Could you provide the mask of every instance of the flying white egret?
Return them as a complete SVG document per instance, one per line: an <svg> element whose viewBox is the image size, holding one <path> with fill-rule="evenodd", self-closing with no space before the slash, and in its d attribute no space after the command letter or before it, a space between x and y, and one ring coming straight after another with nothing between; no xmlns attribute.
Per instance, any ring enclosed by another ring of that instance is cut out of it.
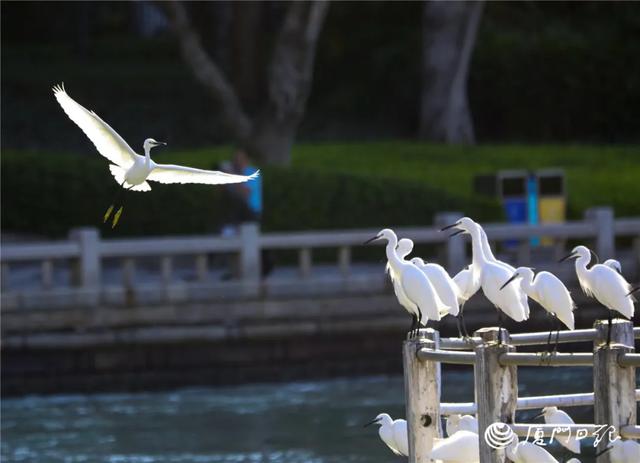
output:
<svg viewBox="0 0 640 463"><path fill-rule="evenodd" d="M542 408L542 413L536 417L543 416L546 424L571 425L575 424L572 418L565 412L554 406ZM581 453L580 446L580 441L573 436L569 435L559 435L554 437L560 444L572 452L579 454Z"/></svg>
<svg viewBox="0 0 640 463"><path fill-rule="evenodd" d="M408 456L408 442L407 425L406 420L402 419L393 420L387 413L381 413L372 421L364 425L364 427L374 424L380 425L378 433L382 441L391 449L394 454L401 456Z"/></svg>
<svg viewBox="0 0 640 463"><path fill-rule="evenodd" d="M480 270L480 278L481 286L485 295L498 309L499 313L503 313L518 322L528 319L528 305L520 285L509 285L500 291L500 287L514 274L507 267L487 259L483 249L481 227L471 219L466 216L455 223L444 228L443 230L454 228L461 230L471 235L472 243L473 265Z"/></svg>
<svg viewBox="0 0 640 463"><path fill-rule="evenodd" d="M502 285L501 289L520 278L521 282L521 287L525 294L537 302L550 314L557 320L562 321L567 328L571 330L575 329L575 324L573 311L576 307L567 288L556 276L549 272L545 271L538 272L534 279L534 273L532 269L528 267L519 267L508 281ZM556 337L556 350L558 345L559 330L559 326L557 326L558 333ZM550 348L551 335L550 331L548 343Z"/></svg>
<svg viewBox="0 0 640 463"><path fill-rule="evenodd" d="M527 441L518 442L518 440L514 439L513 443L506 448L506 456L514 463L560 463L547 450L540 446Z"/></svg>
<svg viewBox="0 0 640 463"><path fill-rule="evenodd" d="M375 236L364 243L366 244L376 240L387 239L386 256L399 284L401 292L412 305L403 305L413 318L412 329L417 328L419 324L426 325L428 319L439 321L444 314L448 313L449 309L442 301L429 280L422 271L413 264L399 257L396 250L398 242L396 234L391 229L383 229ZM398 296L399 303L404 302Z"/></svg>
<svg viewBox="0 0 640 463"><path fill-rule="evenodd" d="M152 190L147 180L166 184L175 183L184 184L188 183L216 185L246 182L257 177L259 172L249 176L235 175L222 172L205 170L177 165L163 164L156 164L150 157L150 150L154 147L167 144L148 137L143 143L144 157L135 153L125 140L93 111L89 111L71 98L67 93L63 85L53 87L54 96L66 114L85 134L95 146L99 153L111 162L109 168L117 183L126 190L146 192ZM112 227L116 226L123 210L122 205L114 215ZM116 204L114 202L105 213L104 222L108 220Z"/></svg>
<svg viewBox="0 0 640 463"><path fill-rule="evenodd" d="M624 277L611 267L601 264L595 264L590 268L586 268L591 258L591 251L584 246L576 246L570 253L559 261L561 262L572 258L576 258L575 265L576 273L581 287L586 295L594 298L609 309L608 315L609 325L607 344L610 344L611 326L611 311L616 311L628 319L632 318L634 314L634 306L635 298L630 294L634 291Z"/></svg>
<svg viewBox="0 0 640 463"><path fill-rule="evenodd" d="M475 463L479 462L479 438L478 434L471 431L463 430L459 430L449 437L442 439L434 439L434 444L429 456L432 459L446 463Z"/></svg>
<svg viewBox="0 0 640 463"><path fill-rule="evenodd" d="M626 440L617 439L609 445L605 451L609 453L609 459L610 463L636 463L640 462L640 444L632 439Z"/></svg>
<svg viewBox="0 0 640 463"><path fill-rule="evenodd" d="M455 433L461 430L469 431L478 434L478 422L476 418L472 415L468 415L452 414L447 417L446 424L446 431L448 436L451 436Z"/></svg>

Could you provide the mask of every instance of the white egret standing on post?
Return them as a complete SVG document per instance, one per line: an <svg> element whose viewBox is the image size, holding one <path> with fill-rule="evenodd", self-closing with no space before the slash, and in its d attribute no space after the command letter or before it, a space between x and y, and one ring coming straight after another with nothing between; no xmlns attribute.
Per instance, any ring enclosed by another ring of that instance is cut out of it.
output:
<svg viewBox="0 0 640 463"><path fill-rule="evenodd" d="M518 279L521 279L521 287L527 296L539 303L556 321L556 326L557 331L555 348L557 350L559 334L559 326L557 322L559 319L569 330L575 330L575 324L573 311L576 307L566 286L554 275L549 272L545 271L538 272L534 279L533 269L526 267L518 267L512 277L502 285L501 290L508 285ZM552 329L549 334L548 347L550 349Z"/></svg>
<svg viewBox="0 0 640 463"><path fill-rule="evenodd" d="M400 293L411 304L403 305L413 318L412 331L416 329L420 324L425 325L429 319L439 321L443 315L447 314L449 309L439 297L433 286L424 273L413 264L399 257L396 250L398 242L396 234L391 229L383 229L375 236L368 240L364 244L383 239L387 240L385 252L390 265L398 282ZM404 302L398 297L399 303Z"/></svg>
<svg viewBox="0 0 640 463"><path fill-rule="evenodd" d="M391 449L393 453L399 456L408 456L408 437L406 420L402 419L393 420L387 413L380 413L375 419L364 425L364 427L374 424L380 425L378 433L382 441Z"/></svg>
<svg viewBox="0 0 640 463"><path fill-rule="evenodd" d="M587 269L587 265L591 259L591 251L584 246L575 246L570 254L559 260L561 262L572 258L576 258L575 265L576 273L581 287L586 295L594 298L609 309L608 314L609 327L606 344L610 345L612 311L616 311L628 319L632 318L634 314L634 305L635 299L632 295L634 290L624 277L611 267L601 264L596 264Z"/></svg>
<svg viewBox="0 0 640 463"><path fill-rule="evenodd" d="M529 312L526 297L519 285L509 285L500 291L500 286L514 274L507 267L487 259L483 249L481 227L471 219L466 216L454 223L442 229L455 228L471 235L472 243L473 265L480 270L480 278L481 286L485 295L499 311L501 326L502 324L502 312L518 322L526 320Z"/></svg>
<svg viewBox="0 0 640 463"><path fill-rule="evenodd" d="M217 171L205 170L177 165L163 164L156 164L150 157L150 150L154 147L167 144L148 137L144 142L143 147L145 156L137 155L124 139L94 112L88 110L73 100L67 93L63 85L53 87L55 97L66 114L85 134L95 146L99 153L105 157L112 163L109 168L117 183L126 190L146 192L151 190L151 186L146 182L149 180L167 184L176 183L208 184L212 185L238 183L246 182L256 177L258 172L250 176L235 175ZM116 205L119 195L124 190L119 190L113 203L107 210L104 216L104 223L108 220ZM123 211L122 204L113 217L112 228L116 226Z"/></svg>
<svg viewBox="0 0 640 463"><path fill-rule="evenodd" d="M431 459L445 463L479 463L479 438L478 434L467 430L459 430L447 438L441 439L434 439L434 444L429 456Z"/></svg>
<svg viewBox="0 0 640 463"><path fill-rule="evenodd" d="M543 408L541 413L534 418L543 416L546 424L571 425L575 424L574 420L565 412L553 406ZM554 437L560 444L572 452L578 454L581 452L580 447L580 441L574 436L568 435L559 435Z"/></svg>

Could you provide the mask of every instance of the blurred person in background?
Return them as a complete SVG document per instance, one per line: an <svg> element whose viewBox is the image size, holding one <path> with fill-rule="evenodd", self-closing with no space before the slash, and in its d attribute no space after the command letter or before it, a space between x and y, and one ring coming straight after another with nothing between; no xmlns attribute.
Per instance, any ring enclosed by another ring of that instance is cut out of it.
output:
<svg viewBox="0 0 640 463"><path fill-rule="evenodd" d="M242 184L230 184L225 187L230 198L233 203L232 212L229 218L229 222L223 226L221 232L222 236L228 237L237 235L239 231L238 228L241 223L248 222L252 222L261 223L263 208L262 181L262 175L253 180ZM235 151L231 160L223 162L220 167L225 172L236 174L251 175L259 170L253 165L246 151L242 148L237 148ZM263 277L267 276L271 271L273 267L273 261L268 251L262 251L262 266L261 273Z"/></svg>

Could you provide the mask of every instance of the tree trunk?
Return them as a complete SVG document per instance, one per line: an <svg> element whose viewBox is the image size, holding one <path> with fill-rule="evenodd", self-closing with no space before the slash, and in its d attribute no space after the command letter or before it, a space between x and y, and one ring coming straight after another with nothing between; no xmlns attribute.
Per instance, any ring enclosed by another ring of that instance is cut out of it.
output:
<svg viewBox="0 0 640 463"><path fill-rule="evenodd" d="M312 81L316 45L328 8L328 1L289 2L267 70L267 93L263 107L251 118L236 91L219 67L206 52L188 17L184 4L178 1L167 2L166 6L181 46L183 56L198 81L221 106L223 119L236 141L246 148L257 160L273 164L289 164L290 153L298 126L303 116Z"/></svg>
<svg viewBox="0 0 640 463"><path fill-rule="evenodd" d="M467 89L468 71L484 3L480 1L466 2L427 1L424 6L423 17L423 56L421 106L419 134L421 138L433 141L451 143L474 143L475 139L472 119L468 102Z"/></svg>

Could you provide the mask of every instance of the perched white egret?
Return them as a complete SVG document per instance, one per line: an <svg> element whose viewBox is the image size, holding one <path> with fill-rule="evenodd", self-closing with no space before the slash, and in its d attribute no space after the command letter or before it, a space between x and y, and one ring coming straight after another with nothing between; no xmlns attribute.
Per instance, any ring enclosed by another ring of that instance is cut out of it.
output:
<svg viewBox="0 0 640 463"><path fill-rule="evenodd" d="M438 295L444 304L448 306L450 315L457 316L459 312L459 291L456 284L443 267L435 263L426 263L422 258L416 257L410 260L415 265L425 274L434 287Z"/></svg>
<svg viewBox="0 0 640 463"><path fill-rule="evenodd" d="M581 463L579 459L575 458L572 458L568 460L567 459L566 463Z"/></svg>
<svg viewBox="0 0 640 463"><path fill-rule="evenodd" d="M481 235L482 248L484 252L487 259L495 263L504 267L513 272L516 270L513 266L503 261L498 260L493 253L488 240L488 236L482 226L476 223L480 229ZM526 310L526 319L528 319L530 315L526 292L522 291L520 293L521 301Z"/></svg>
<svg viewBox="0 0 640 463"><path fill-rule="evenodd" d="M391 229L383 229L374 237L366 241L365 244L376 240L387 239L386 254L390 266L393 270L402 298L398 297L399 301L414 318L412 327L416 329L419 324L425 325L429 319L439 321L444 314L448 313L449 309L442 301L431 283L424 273L413 264L399 257L396 248L398 241L396 234ZM406 295L406 300L412 304L407 306L402 303Z"/></svg>
<svg viewBox="0 0 640 463"><path fill-rule="evenodd" d="M525 294L537 302L550 314L557 320L560 320L567 328L571 330L575 329L574 311L576 307L567 288L556 276L549 272L545 271L538 272L534 279L533 269L526 267L518 267L512 277L502 285L501 289L513 282L517 280L521 280L521 287ZM548 344L550 345L551 335L550 331ZM557 346L558 337L556 338L556 350Z"/></svg>
<svg viewBox="0 0 640 463"><path fill-rule="evenodd" d="M446 424L446 431L448 436L451 436L455 433L461 430L469 431L478 434L478 422L476 418L472 415L468 415L452 414L447 417Z"/></svg>
<svg viewBox="0 0 640 463"><path fill-rule="evenodd" d="M506 449L506 456L515 463L558 463L558 460L553 457L547 450L540 446L527 441L518 442L515 438L513 442Z"/></svg>
<svg viewBox="0 0 640 463"><path fill-rule="evenodd" d="M396 248L396 253L400 259L405 259L413 250L414 244L412 240L407 238L403 238L398 241ZM397 278L393 269L388 259L385 269L386 272L389 276L392 283Z"/></svg>
<svg viewBox="0 0 640 463"><path fill-rule="evenodd" d="M546 424L569 425L575 424L572 418L565 412L554 406L542 408L542 412L539 416L543 416ZM572 452L577 454L581 453L580 446L580 441L573 436L569 435L558 435L553 437L563 446Z"/></svg>
<svg viewBox="0 0 640 463"><path fill-rule="evenodd" d="M382 441L392 450L394 454L401 456L408 456L408 442L407 425L406 420L402 419L393 420L387 413L381 413L372 421L364 425L366 427L373 424L377 424L380 425L378 433Z"/></svg>
<svg viewBox="0 0 640 463"><path fill-rule="evenodd" d="M610 267L602 264L596 264L587 269L587 265L591 259L591 251L584 246L575 246L570 254L560 260L561 262L572 258L576 258L575 265L576 273L581 287L586 295L594 298L609 309L609 326L607 344L610 344L611 324L611 311L616 311L628 319L632 318L634 314L634 306L635 298L630 294L634 291L631 286L622 275Z"/></svg>
<svg viewBox="0 0 640 463"><path fill-rule="evenodd" d="M143 143L144 156L136 154L123 138L94 112L86 109L71 98L67 93L63 85L53 87L54 96L66 114L85 134L95 146L99 153L111 162L109 168L117 183L127 190L144 192L152 190L147 180L166 184L175 183L183 184L187 183L206 184L214 185L246 182L257 177L258 172L250 176L235 175L217 171L205 170L177 165L163 164L156 164L150 157L150 150L154 147L167 144L148 137ZM112 228L116 225L123 210L122 205L114 216ZM112 204L105 214L104 220L106 223L116 204Z"/></svg>
<svg viewBox="0 0 640 463"><path fill-rule="evenodd" d="M609 452L609 459L611 463L636 463L640 462L640 444L633 440L623 440L619 439L609 444L606 451Z"/></svg>
<svg viewBox="0 0 640 463"><path fill-rule="evenodd" d="M473 265L480 270L480 283L486 297L501 311L514 320L520 322L528 318L528 305L520 285L509 285L500 291L500 287L514 274L507 267L487 259L483 249L481 227L468 217L464 217L457 222L445 228L455 228L471 235L472 243Z"/></svg>
<svg viewBox="0 0 640 463"><path fill-rule="evenodd" d="M479 462L479 438L478 434L471 431L463 430L459 430L449 437L442 439L434 439L434 445L429 455L429 458L447 463L475 463Z"/></svg>
<svg viewBox="0 0 640 463"><path fill-rule="evenodd" d="M452 279L458 288L458 292L460 309L459 317L464 335L464 336L469 337L469 336L464 319L464 305L480 288L480 272L472 263L456 274Z"/></svg>
<svg viewBox="0 0 640 463"><path fill-rule="evenodd" d="M602 264L609 267L615 270L620 274L622 274L622 271L621 264L618 260L614 259L608 259Z"/></svg>

